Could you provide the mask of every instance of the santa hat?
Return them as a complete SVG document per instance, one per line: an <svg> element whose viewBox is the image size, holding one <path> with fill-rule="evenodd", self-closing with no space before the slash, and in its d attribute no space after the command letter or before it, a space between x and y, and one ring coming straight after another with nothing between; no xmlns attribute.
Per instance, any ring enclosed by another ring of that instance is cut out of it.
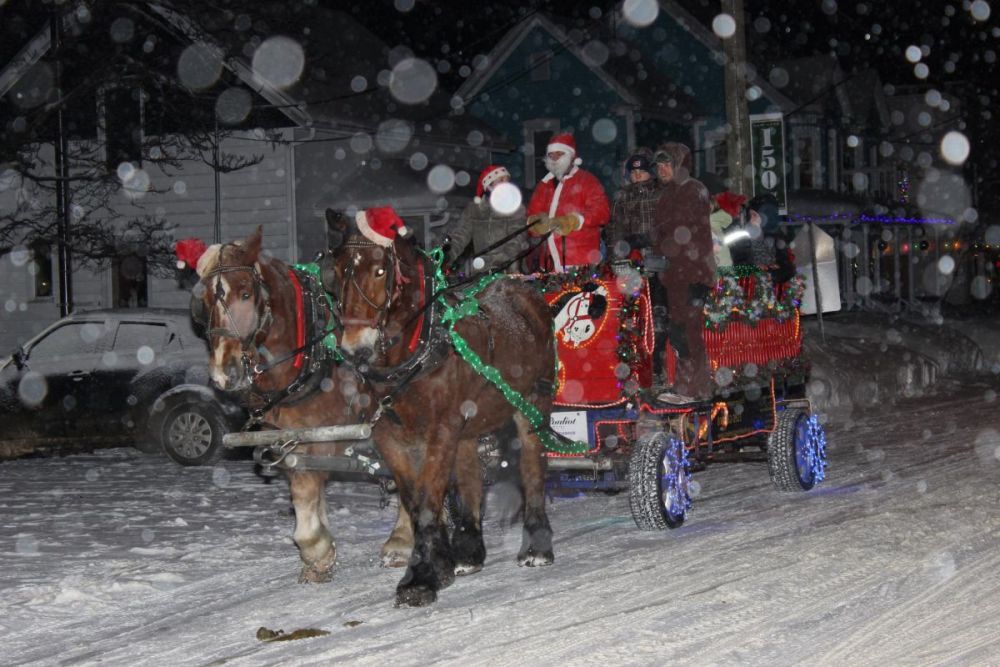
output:
<svg viewBox="0 0 1000 667"><path fill-rule="evenodd" d="M201 239L195 238L188 238L178 241L175 245L175 253L178 259L177 264L177 269L183 269L187 267L194 268L197 266L199 260L206 250L207 246Z"/></svg>
<svg viewBox="0 0 1000 667"><path fill-rule="evenodd" d="M386 206L357 211L356 220L358 228L365 237L377 245L384 247L388 247L392 245L397 236L404 237L409 234L409 230L391 206Z"/></svg>
<svg viewBox="0 0 1000 667"><path fill-rule="evenodd" d="M504 167L497 165L489 165L481 173L478 180L475 201L476 203L480 203L483 197L484 191L490 191L497 180L505 176L509 178L511 173Z"/></svg>
<svg viewBox="0 0 1000 667"><path fill-rule="evenodd" d="M738 216L743 203L747 200L746 196L728 192L722 192L715 195L715 199L721 209L734 218Z"/></svg>
<svg viewBox="0 0 1000 667"><path fill-rule="evenodd" d="M575 140L572 134L568 133L561 133L555 135L550 139L546 149L547 152L563 152L568 153L574 156L573 165L580 165L583 161L578 157L576 157L577 151Z"/></svg>

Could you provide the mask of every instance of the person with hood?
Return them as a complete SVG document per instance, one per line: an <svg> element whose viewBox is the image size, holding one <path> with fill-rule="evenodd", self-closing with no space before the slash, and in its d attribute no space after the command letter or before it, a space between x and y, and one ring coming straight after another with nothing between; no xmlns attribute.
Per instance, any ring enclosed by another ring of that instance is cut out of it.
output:
<svg viewBox="0 0 1000 667"><path fill-rule="evenodd" d="M710 220L711 205L708 189L690 175L692 160L689 148L681 143L669 142L660 146L654 155L658 178L663 184L663 191L655 212L655 223L651 231L654 250L668 259L668 267L657 276L668 294L671 342L678 355L675 381L671 390L660 395L660 400L673 403L684 403L710 399L712 395L713 380L702 335L705 320L703 305L716 282L716 266ZM663 348L658 346L654 354L663 354Z"/></svg>
<svg viewBox="0 0 1000 667"><path fill-rule="evenodd" d="M487 252L487 248L524 227L526 223L525 207L519 203L514 211L507 211L507 201L494 202L491 198L494 191L499 185L510 181L510 173L504 166L489 165L481 172L477 184L476 196L463 212L460 221L448 234L449 243L446 265L453 265L471 244L474 255L472 273L483 273L499 269L513 274L520 271L518 259L528 248L528 242L525 234L516 235L501 245Z"/></svg>
<svg viewBox="0 0 1000 667"><path fill-rule="evenodd" d="M601 229L608 223L610 216L608 200L600 181L591 173L580 168L581 160L577 156L575 140L570 133L553 135L547 146L545 165L549 172L538 184L527 206L528 224L532 225L530 233L538 237L552 231L547 239L542 257L544 267L555 272L565 272L569 267L599 263L601 259Z"/></svg>
<svg viewBox="0 0 1000 667"><path fill-rule="evenodd" d="M655 210L661 191L661 184L656 177L652 160L652 152L647 149L640 149L628 159L625 165L628 182L616 193L611 209L611 221L605 232L608 238L610 259L642 259L642 252L650 247L649 231L653 223Z"/></svg>

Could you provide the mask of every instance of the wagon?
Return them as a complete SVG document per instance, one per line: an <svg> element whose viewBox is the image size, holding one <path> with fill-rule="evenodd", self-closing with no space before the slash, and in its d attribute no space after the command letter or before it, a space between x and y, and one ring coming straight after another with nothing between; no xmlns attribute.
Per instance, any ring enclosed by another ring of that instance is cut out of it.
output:
<svg viewBox="0 0 1000 667"><path fill-rule="evenodd" d="M712 400L682 405L663 403L658 398L664 387L655 385L652 370L654 338L648 279L640 267L626 262L589 267L573 273L526 277L537 282L554 314L558 363L551 429L562 438L546 438L550 486L560 489L628 491L632 517L641 530L676 528L684 522L691 503L691 474L712 463L766 459L774 487L782 491L808 491L825 477L825 434L806 397L807 368L801 358L802 335L798 305L802 295L801 280L774 287L767 274L752 267L738 267L722 275L706 304L703 337L716 381ZM368 423L277 431L255 431L227 434L222 441L226 447L252 447L263 472L276 474L278 469L328 471L336 478L375 481L391 492L392 478L373 445ZM501 467L504 453L494 437L480 440L480 455L488 478ZM296 447L307 442L336 442L328 455L302 455ZM676 350L667 355L667 381L674 380Z"/></svg>
<svg viewBox="0 0 1000 667"><path fill-rule="evenodd" d="M750 266L725 270L706 302L703 338L715 380L713 399L679 406L657 400L664 388L653 383L652 362L654 338L648 279L640 268L629 263L615 263L551 279L545 296L555 311L559 369L551 426L568 440L563 447L547 452L552 485L558 489L628 491L632 518L641 530L676 528L683 523L691 504L691 474L714 462L766 461L774 487L783 492L810 490L825 477L825 433L816 415L812 414L805 390L808 369L801 356L802 338L799 308L803 290L802 279L775 286L767 273ZM665 379L674 382L676 350L668 348Z"/></svg>

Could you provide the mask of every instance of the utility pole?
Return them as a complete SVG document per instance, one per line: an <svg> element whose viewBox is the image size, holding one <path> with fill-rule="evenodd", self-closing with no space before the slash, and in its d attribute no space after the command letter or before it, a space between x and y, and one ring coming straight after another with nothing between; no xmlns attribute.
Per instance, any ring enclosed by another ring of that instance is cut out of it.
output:
<svg viewBox="0 0 1000 667"><path fill-rule="evenodd" d="M725 60L725 87L726 115L730 130L727 142L727 156L732 189L748 196L752 195L752 174L750 152L750 138L749 115L746 94L746 60L745 19L742 0L721 0L722 12L728 14L734 19L736 27L735 32L730 38L723 40Z"/></svg>
<svg viewBox="0 0 1000 667"><path fill-rule="evenodd" d="M57 233L57 244L60 316L65 317L73 311L72 274L72 261L69 234L69 217L70 213L67 144L64 116L63 92L62 85L61 44L62 18L58 10L53 10L50 22L52 52L54 59L55 86L59 99L56 114L55 169L56 175Z"/></svg>

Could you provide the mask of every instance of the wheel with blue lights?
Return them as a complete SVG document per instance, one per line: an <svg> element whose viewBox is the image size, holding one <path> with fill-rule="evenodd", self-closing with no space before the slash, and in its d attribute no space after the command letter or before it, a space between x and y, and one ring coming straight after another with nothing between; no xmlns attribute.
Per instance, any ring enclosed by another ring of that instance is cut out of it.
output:
<svg viewBox="0 0 1000 667"><path fill-rule="evenodd" d="M690 467L684 442L672 434L656 432L642 437L634 443L629 463L629 505L634 522L640 530L660 530L682 526L691 503L689 492L690 480Z"/></svg>
<svg viewBox="0 0 1000 667"><path fill-rule="evenodd" d="M808 491L825 478L826 456L825 447L826 443L824 430L817 417L800 408L785 408L778 416L774 429L768 439L767 451L769 472L773 484L780 491L787 492Z"/></svg>

